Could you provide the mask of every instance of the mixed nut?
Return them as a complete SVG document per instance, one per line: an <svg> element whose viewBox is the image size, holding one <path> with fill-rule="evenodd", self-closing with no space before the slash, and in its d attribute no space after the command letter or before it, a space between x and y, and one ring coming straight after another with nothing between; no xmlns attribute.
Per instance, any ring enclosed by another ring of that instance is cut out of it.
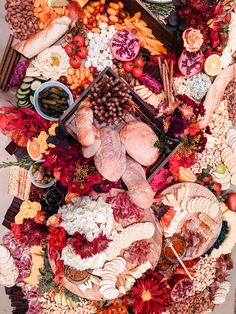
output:
<svg viewBox="0 0 236 314"><path fill-rule="evenodd" d="M38 25L38 20L34 15L33 11L34 7L34 1L32 0L7 0L5 7L6 11L7 9L7 14L5 18L9 25L10 29L14 30L13 31L14 37L21 40L24 40L35 34L38 30L39 26Z"/></svg>

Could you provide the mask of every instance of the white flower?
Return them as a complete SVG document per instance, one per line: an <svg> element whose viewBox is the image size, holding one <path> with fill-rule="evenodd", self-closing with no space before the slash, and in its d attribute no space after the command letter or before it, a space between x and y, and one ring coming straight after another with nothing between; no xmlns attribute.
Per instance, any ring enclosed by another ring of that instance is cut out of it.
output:
<svg viewBox="0 0 236 314"><path fill-rule="evenodd" d="M111 234L113 223L114 225L113 212L111 205L107 203L101 198L95 201L91 200L91 198L86 196L77 199L73 204L69 204L64 206L59 209L59 214L61 214L62 220L61 226L66 230L69 235L73 235L75 232L79 232L85 235L88 241L92 241L94 238L98 237L101 232L109 238Z"/></svg>
<svg viewBox="0 0 236 314"><path fill-rule="evenodd" d="M71 245L67 245L62 251L61 257L64 262L64 265L67 265L72 267L80 271L86 270L89 269L97 269L103 267L104 264L106 260L106 256L105 252L99 253L87 258L83 259L78 255L76 255Z"/></svg>

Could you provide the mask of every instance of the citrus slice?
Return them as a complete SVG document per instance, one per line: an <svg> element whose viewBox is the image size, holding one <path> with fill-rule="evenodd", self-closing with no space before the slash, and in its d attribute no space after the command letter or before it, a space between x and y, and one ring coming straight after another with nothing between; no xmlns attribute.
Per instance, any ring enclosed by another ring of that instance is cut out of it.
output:
<svg viewBox="0 0 236 314"><path fill-rule="evenodd" d="M216 54L212 54L206 59L204 65L204 69L205 73L211 76L215 76L219 74L221 71L222 67L222 63L221 58L220 56Z"/></svg>
<svg viewBox="0 0 236 314"><path fill-rule="evenodd" d="M197 179L196 175L189 169L188 168L180 167L179 176L179 181L182 182L195 182Z"/></svg>
<svg viewBox="0 0 236 314"><path fill-rule="evenodd" d="M42 154L40 152L40 146L38 142L38 139L34 137L35 138L33 138L29 140L28 139L27 146L27 151L32 160L37 161L41 159L42 159Z"/></svg>

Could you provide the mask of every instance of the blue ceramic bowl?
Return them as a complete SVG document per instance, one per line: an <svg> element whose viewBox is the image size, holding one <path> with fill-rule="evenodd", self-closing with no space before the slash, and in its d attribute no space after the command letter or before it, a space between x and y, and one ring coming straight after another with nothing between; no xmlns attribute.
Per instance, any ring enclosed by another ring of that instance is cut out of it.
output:
<svg viewBox="0 0 236 314"><path fill-rule="evenodd" d="M73 96L71 92L68 87L61 83L56 81L50 81L42 84L37 88L34 95L33 102L35 108L38 114L44 118L45 119L51 121L57 121L60 119L58 118L52 117L47 115L41 111L39 104L39 95L45 88L54 87L59 87L63 89L68 95L68 105L70 106L72 105L74 101Z"/></svg>

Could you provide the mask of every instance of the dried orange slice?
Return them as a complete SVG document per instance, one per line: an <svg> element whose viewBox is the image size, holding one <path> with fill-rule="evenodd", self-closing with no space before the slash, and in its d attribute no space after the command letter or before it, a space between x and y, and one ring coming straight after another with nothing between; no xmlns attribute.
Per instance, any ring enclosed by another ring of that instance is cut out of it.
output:
<svg viewBox="0 0 236 314"><path fill-rule="evenodd" d="M205 73L211 76L215 76L219 74L221 71L222 67L222 63L221 58L220 56L216 54L212 54L206 59L204 65L204 69Z"/></svg>
<svg viewBox="0 0 236 314"><path fill-rule="evenodd" d="M38 139L34 137L35 138L33 138L29 140L28 139L27 146L27 151L29 155L33 160L37 161L41 159L42 159L42 154L40 152L40 146L38 142Z"/></svg>
<svg viewBox="0 0 236 314"><path fill-rule="evenodd" d="M179 176L179 181L182 182L195 182L197 178L195 174L188 168L180 167Z"/></svg>

